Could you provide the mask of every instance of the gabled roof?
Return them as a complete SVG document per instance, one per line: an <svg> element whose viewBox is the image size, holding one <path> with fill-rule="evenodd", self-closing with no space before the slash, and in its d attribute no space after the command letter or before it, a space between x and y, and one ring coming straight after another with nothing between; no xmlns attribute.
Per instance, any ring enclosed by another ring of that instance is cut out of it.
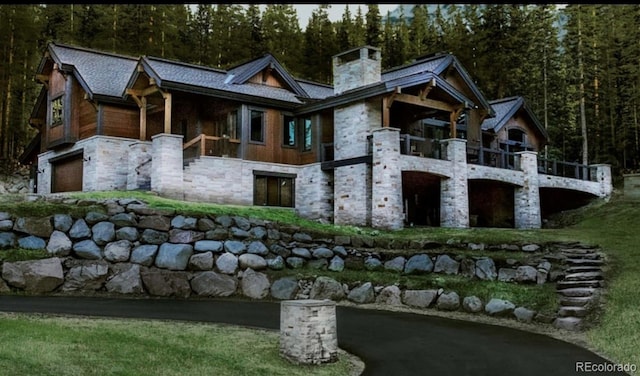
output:
<svg viewBox="0 0 640 376"><path fill-rule="evenodd" d="M488 118L484 120L481 126L483 131L487 131L491 130L497 132L505 126L508 122L518 111L523 110L531 120L533 124L544 137L548 139L548 134L526 102L524 98L520 96L515 96L492 101L490 102L496 114L495 118Z"/></svg>
<svg viewBox="0 0 640 376"><path fill-rule="evenodd" d="M418 58L415 62L398 67L392 68L382 73L381 81L389 81L425 72L431 72L438 77L451 67L455 68L465 83L469 88L475 97L477 97L479 103L469 102L484 108L488 111L490 117L494 115L490 104L481 91L473 81L468 73L461 63L454 55L447 53L435 53L422 58Z"/></svg>
<svg viewBox="0 0 640 376"><path fill-rule="evenodd" d="M270 68L276 72L291 89L293 91L300 97L308 97L308 95L298 82L288 73L275 57L267 53L262 57L237 66L228 70L229 77L228 82L232 84L245 84L251 78L265 69Z"/></svg>
<svg viewBox="0 0 640 376"><path fill-rule="evenodd" d="M74 74L80 84L92 99L100 97L122 98L127 83L137 64L137 58L127 56L108 53L67 45L51 43L48 47L49 56L62 70ZM41 74L45 68L48 59L45 55L38 68L37 73Z"/></svg>

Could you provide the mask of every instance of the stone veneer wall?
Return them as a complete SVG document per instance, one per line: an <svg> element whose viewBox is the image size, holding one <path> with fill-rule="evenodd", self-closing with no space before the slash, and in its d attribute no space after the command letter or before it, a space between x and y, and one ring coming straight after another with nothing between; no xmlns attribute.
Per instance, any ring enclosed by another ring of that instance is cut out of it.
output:
<svg viewBox="0 0 640 376"><path fill-rule="evenodd" d="M515 188L514 199L515 228L530 229L541 228L541 217L537 158L537 153L530 151L515 153L519 160L520 169L524 174L523 186Z"/></svg>
<svg viewBox="0 0 640 376"><path fill-rule="evenodd" d="M122 190L127 189L129 157L129 146L136 140L107 136L95 136L79 141L69 148L46 152L38 155L38 167L41 171L38 177L38 193L42 194L51 193L52 166L49 162L50 158L58 157L82 149L84 157L83 176L83 191Z"/></svg>
<svg viewBox="0 0 640 376"><path fill-rule="evenodd" d="M126 190L135 190L139 189L143 190L147 190L151 188L151 177L152 157L151 153L152 149L152 143L147 141L138 141L131 144L129 148L127 185Z"/></svg>
<svg viewBox="0 0 640 376"><path fill-rule="evenodd" d="M403 208L402 181L401 162L400 164L399 134L400 130L395 128L381 128L373 131L373 143L372 147L373 151L372 170L372 218L371 223L373 228L393 229L391 230L401 229L404 223Z"/></svg>
<svg viewBox="0 0 640 376"><path fill-rule="evenodd" d="M166 197L177 199L184 199L183 156L183 135L167 134L162 133L152 137L151 189Z"/></svg>
<svg viewBox="0 0 640 376"><path fill-rule="evenodd" d="M452 228L464 228L469 227L469 214L468 191L466 141L462 139L448 139L441 141L447 144L446 155L447 160L453 162L451 165L451 177L443 179L441 183L441 226Z"/></svg>
<svg viewBox="0 0 640 376"><path fill-rule="evenodd" d="M251 161L232 158L212 157L200 157L188 165L184 172L184 191L186 200L211 202L242 205L253 205L254 187L254 171L263 171L296 175L295 184L295 209L298 214L306 218L330 221L332 217L332 200L333 192L331 183L332 177L330 173L321 170L321 164L317 163L301 166Z"/></svg>

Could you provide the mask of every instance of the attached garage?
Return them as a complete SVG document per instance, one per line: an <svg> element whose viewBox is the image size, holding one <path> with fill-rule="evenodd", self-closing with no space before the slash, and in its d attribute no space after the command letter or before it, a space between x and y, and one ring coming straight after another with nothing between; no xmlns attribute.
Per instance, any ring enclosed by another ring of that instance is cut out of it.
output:
<svg viewBox="0 0 640 376"><path fill-rule="evenodd" d="M54 158L50 160L52 167L51 193L61 192L82 191L83 185L83 151L79 149L79 151Z"/></svg>

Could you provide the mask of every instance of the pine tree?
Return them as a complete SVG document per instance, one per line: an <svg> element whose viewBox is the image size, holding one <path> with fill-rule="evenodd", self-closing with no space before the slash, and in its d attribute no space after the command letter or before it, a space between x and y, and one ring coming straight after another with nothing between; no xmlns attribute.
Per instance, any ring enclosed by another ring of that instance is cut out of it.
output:
<svg viewBox="0 0 640 376"><path fill-rule="evenodd" d="M366 14L366 39L365 37L366 44L375 47L382 47L382 19L380 15L378 5L372 4L367 4L368 10Z"/></svg>
<svg viewBox="0 0 640 376"><path fill-rule="evenodd" d="M303 45L303 36L299 24L296 11L292 5L284 4L268 4L263 14L263 20L264 40L267 51L274 55L291 73L298 74L304 70L301 64L300 52Z"/></svg>
<svg viewBox="0 0 640 376"><path fill-rule="evenodd" d="M336 35L333 25L328 16L328 11L329 5L320 5L318 8L313 10L305 32L304 63L304 74L306 78L317 81L327 83L332 83L332 56L339 52L337 48Z"/></svg>
<svg viewBox="0 0 640 376"><path fill-rule="evenodd" d="M337 34L338 46L341 52L351 49L353 45L351 41L351 37L353 29L353 27L349 5L347 4L343 13L341 21L337 25Z"/></svg>

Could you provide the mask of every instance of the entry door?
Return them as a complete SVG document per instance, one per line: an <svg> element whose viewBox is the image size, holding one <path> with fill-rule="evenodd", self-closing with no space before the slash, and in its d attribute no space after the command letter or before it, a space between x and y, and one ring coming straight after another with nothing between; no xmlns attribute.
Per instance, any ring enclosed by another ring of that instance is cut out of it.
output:
<svg viewBox="0 0 640 376"><path fill-rule="evenodd" d="M82 191L83 179L83 154L79 154L77 155L59 160L53 163L52 168L52 193L61 192Z"/></svg>

